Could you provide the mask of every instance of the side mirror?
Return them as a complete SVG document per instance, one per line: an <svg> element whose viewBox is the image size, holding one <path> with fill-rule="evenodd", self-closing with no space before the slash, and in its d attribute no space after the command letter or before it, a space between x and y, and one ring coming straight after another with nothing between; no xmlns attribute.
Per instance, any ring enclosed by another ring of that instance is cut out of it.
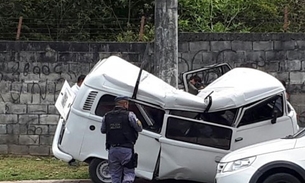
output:
<svg viewBox="0 0 305 183"><path fill-rule="evenodd" d="M271 123L274 124L276 123L278 115L278 111L276 110L274 110L272 116Z"/></svg>

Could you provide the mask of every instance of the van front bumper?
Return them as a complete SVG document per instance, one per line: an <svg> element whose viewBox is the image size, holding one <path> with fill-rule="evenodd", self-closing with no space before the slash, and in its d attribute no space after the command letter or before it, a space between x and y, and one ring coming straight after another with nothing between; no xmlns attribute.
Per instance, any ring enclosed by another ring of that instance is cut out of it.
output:
<svg viewBox="0 0 305 183"><path fill-rule="evenodd" d="M52 148L53 155L57 158L66 162L70 162L73 161L73 157L69 154L65 152L64 152L58 147L59 143L62 140L59 138L63 138L61 136L63 125L63 120L61 117L60 120L58 122L54 137L53 139Z"/></svg>

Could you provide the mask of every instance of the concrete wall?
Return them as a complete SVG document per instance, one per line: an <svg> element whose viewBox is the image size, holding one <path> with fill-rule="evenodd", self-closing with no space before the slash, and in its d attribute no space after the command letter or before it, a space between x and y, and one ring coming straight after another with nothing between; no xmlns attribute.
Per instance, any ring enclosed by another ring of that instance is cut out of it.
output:
<svg viewBox="0 0 305 183"><path fill-rule="evenodd" d="M273 75L279 79L287 81L287 90L290 95L290 101L298 113L300 126L305 126L305 58L305 34L290 34L280 33L258 34L241 34L237 33L229 34L184 34L179 36L179 72L194 69L206 65L217 63L227 62L233 67L250 67L265 71Z"/></svg>
<svg viewBox="0 0 305 183"><path fill-rule="evenodd" d="M114 54L118 54L137 65L141 63L146 44L138 43L83 43L61 42L0 42L0 154L18 154L51 155L50 149L58 118L58 113L55 108L54 104L64 80L68 80L72 86L79 75L88 73L92 67L100 58L104 58ZM305 124L305 97L304 93L305 65L303 58L305 51L305 36L301 34L184 34L179 36L179 73L188 70L215 63L227 62L234 67L244 66L256 68L270 73L281 79L287 80L288 90L291 96L290 100L300 116L299 124ZM154 69L150 66L149 71Z"/></svg>

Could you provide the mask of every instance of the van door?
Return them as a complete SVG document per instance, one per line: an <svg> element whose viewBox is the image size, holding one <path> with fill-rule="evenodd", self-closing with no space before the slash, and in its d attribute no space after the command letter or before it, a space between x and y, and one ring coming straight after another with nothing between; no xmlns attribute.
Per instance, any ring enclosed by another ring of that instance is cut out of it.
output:
<svg viewBox="0 0 305 183"><path fill-rule="evenodd" d="M213 182L216 174L217 161L231 150L232 138L234 135L234 128L230 127L183 117L171 115L166 115L166 128L164 131L164 136L160 138L161 148L159 175L159 179L169 179L171 178L188 180L190 179L201 182Z"/></svg>
<svg viewBox="0 0 305 183"><path fill-rule="evenodd" d="M190 77L196 75L200 77L202 81L201 80L200 87L201 85L203 89L205 87L209 84L227 72L232 69L231 68L230 65L226 63L221 63L223 64L219 64L207 66L199 69L189 71L182 73L182 75L183 87L186 92L189 92L195 94L199 93L193 90L198 90L195 85L195 87L189 83L190 79Z"/></svg>
<svg viewBox="0 0 305 183"><path fill-rule="evenodd" d="M136 144L135 147L135 152L138 153L138 166L136 169L136 173L137 177L146 178L144 179L152 180L156 166L158 157L160 150L160 144L158 139L162 136L161 135L147 130L143 130L140 134Z"/></svg>
<svg viewBox="0 0 305 183"><path fill-rule="evenodd" d="M240 118L237 122L237 126L236 137L234 140L233 150L238 149L242 147L261 142L273 139L284 137L288 135L292 135L294 133L294 129L293 124L290 117L286 115L284 105L284 101L283 94L279 94L271 97L262 101L252 104L243 108ZM275 123L271 122L275 114L275 111L277 116Z"/></svg>
<svg viewBox="0 0 305 183"><path fill-rule="evenodd" d="M75 96L76 95L72 92L70 87L66 79L61 90L55 103L55 106L63 119L66 121L68 115L72 104L74 100Z"/></svg>
<svg viewBox="0 0 305 183"><path fill-rule="evenodd" d="M143 127L143 131L140 134L135 146L135 151L139 154L138 159L139 163L136 169L136 173L137 177L139 177L147 179L152 180L154 176L160 151L160 144L159 140L161 137L161 131L163 124L164 114L165 112L161 108L151 105L137 102L134 106L137 108L133 110L142 123ZM134 109L133 105L130 106Z"/></svg>

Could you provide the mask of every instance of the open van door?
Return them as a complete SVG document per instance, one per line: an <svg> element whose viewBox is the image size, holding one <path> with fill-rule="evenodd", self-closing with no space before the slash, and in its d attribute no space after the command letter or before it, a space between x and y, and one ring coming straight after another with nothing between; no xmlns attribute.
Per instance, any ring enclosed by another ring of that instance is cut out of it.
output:
<svg viewBox="0 0 305 183"><path fill-rule="evenodd" d="M235 131L233 127L211 123L200 120L171 115L165 116L166 124L165 137L160 137L161 149L159 175L159 179L166 179L175 176L175 179L190 180L204 182L213 182L216 173L217 163L223 156L231 151L232 141ZM193 176L197 174L197 177Z"/></svg>
<svg viewBox="0 0 305 183"><path fill-rule="evenodd" d="M151 105L139 102L135 104L136 110L131 104L130 109L135 112L137 116L142 123L143 127L143 131L139 133L139 137L135 146L135 150L139 155L139 163L136 169L136 173L137 177L144 178L149 180L153 180L155 171L157 169L160 150L160 144L159 140L161 136L160 132L162 127L163 122L164 112L161 108Z"/></svg>
<svg viewBox="0 0 305 183"><path fill-rule="evenodd" d="M55 106L59 112L62 118L66 121L68 115L70 110L70 108L74 100L75 96L75 95L72 91L67 81L65 79L65 81L62 88L56 101Z"/></svg>
<svg viewBox="0 0 305 183"><path fill-rule="evenodd" d="M199 76L202 80L202 84L204 88L205 87L212 82L227 72L232 69L230 65L226 63L220 63L222 64L217 64L208 66L198 69L189 71L182 73L183 86L185 91L187 92L194 93L190 91L192 90L192 87L189 83L190 77L195 75Z"/></svg>

